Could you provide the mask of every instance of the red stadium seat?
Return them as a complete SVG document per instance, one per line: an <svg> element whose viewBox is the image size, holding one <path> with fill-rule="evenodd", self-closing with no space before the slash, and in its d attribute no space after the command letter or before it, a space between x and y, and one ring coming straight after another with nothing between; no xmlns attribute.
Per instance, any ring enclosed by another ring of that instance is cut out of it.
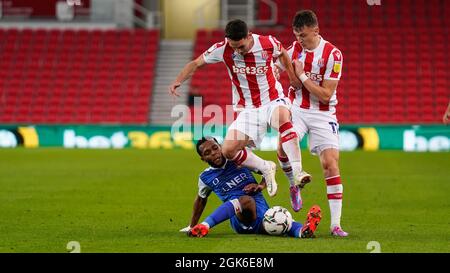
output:
<svg viewBox="0 0 450 273"><path fill-rule="evenodd" d="M12 29L0 30L1 40L7 41L0 50L2 61L0 65L1 79L9 79L3 90L8 103L17 107L14 111L8 108L0 112L0 122L31 123L100 123L107 113L126 106L117 100L110 100L110 96L116 96L140 110L126 118L119 114L108 117L108 122L119 123L146 123L148 118L152 84L143 84L143 90L139 95L114 93L111 87L124 82L122 78L116 77L115 70L120 75L127 71L132 71L131 80L138 82L145 76L145 80L152 82L154 65L159 39L159 32L155 30L64 30L26 29L22 30ZM129 97L122 98L123 94Z"/></svg>
<svg viewBox="0 0 450 273"><path fill-rule="evenodd" d="M437 105L446 104L450 96L448 79L447 48L445 22L449 22L450 14L444 15L449 9L446 1L435 0L418 2L414 1L384 1L381 6L368 6L366 1L352 0L329 0L311 1L277 0L279 23L285 27L281 29L252 29L253 32L261 34L271 34L279 39L286 48L291 44L294 38L290 30L292 17L295 12L303 8L313 9L317 13L323 36L341 49L344 56L343 72L337 95L339 100L338 113L341 123L360 123L369 122L406 123L436 122L442 111ZM206 72L197 72L191 82L192 88L198 90L206 102L222 105L226 102L231 103L231 88L226 71L222 68L216 69L212 67ZM201 54L206 48L223 38L223 29L208 31L203 30L198 32L194 49L195 55ZM426 39L431 32L435 38L432 52ZM263 4L258 15L260 19L265 19L268 15ZM217 88L216 83L228 83L228 88ZM282 76L281 81L284 87L288 84L286 76ZM429 114L421 115L425 106ZM352 31L343 31L350 28ZM389 31L385 30L389 25Z"/></svg>

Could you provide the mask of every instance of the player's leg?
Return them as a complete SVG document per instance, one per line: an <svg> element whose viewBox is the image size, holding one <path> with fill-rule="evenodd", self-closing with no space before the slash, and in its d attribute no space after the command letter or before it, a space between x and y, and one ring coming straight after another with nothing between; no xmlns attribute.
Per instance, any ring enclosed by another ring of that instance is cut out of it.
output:
<svg viewBox="0 0 450 273"><path fill-rule="evenodd" d="M255 207L253 198L249 196L241 196L239 199L237 198L227 201L222 204L201 223L197 225L192 228L189 235L196 237L203 237L207 235L210 229L226 220L231 218L236 215L241 219L245 220L250 218L254 214L256 220L256 212L253 213L251 212L252 208L251 200L253 200L253 207ZM241 201L244 206L241 205ZM255 211L255 208L252 209Z"/></svg>
<svg viewBox="0 0 450 273"><path fill-rule="evenodd" d="M250 149L246 148L250 141L249 136L238 130L230 129L228 131L224 141L222 145L222 152L226 159L234 161L237 165L241 165L249 168L253 170L258 170L262 172L269 168L268 162L262 159L253 153Z"/></svg>
<svg viewBox="0 0 450 273"><path fill-rule="evenodd" d="M327 197L329 202L331 219L331 231L332 235L342 237L348 236L348 233L342 230L340 222L341 220L342 206L343 186L341 182L339 167L338 163L339 159L339 153L338 149L329 148L324 150L320 153L320 159L323 171L327 186Z"/></svg>
<svg viewBox="0 0 450 273"><path fill-rule="evenodd" d="M327 187L327 197L329 202L331 221L331 229L332 235L343 237L349 235L341 229L340 223L342 208L342 198L343 188L340 177L340 173L338 164L339 160L339 125L335 116L328 113L315 113L313 114L308 114L308 125L310 129L309 139L310 143L311 151L314 154L318 154L319 156L325 179Z"/></svg>
<svg viewBox="0 0 450 273"><path fill-rule="evenodd" d="M274 196L277 191L277 184L275 179L276 165L274 162L264 160L245 147L252 141L257 143L261 141L263 134L261 133L267 131L266 124L262 124L258 111L252 112L242 112L235 121L231 124L224 141L222 145L222 152L226 159L234 161L237 164L247 167L250 169L260 171L264 177L267 185L267 191L270 196Z"/></svg>
<svg viewBox="0 0 450 273"><path fill-rule="evenodd" d="M280 133L279 136L278 148L277 151L278 161L289 182L290 199L293 210L297 212L302 208L302 200L300 191L303 186L311 181L311 176L302 170L300 147L299 144L300 141L307 131L307 127L301 118L301 117L294 109L292 112L292 120L294 127L296 133L298 138L291 143L284 143L284 144ZM285 151L283 147L290 144L296 147L295 149L298 151L298 156L299 160L297 166L297 170L292 169L291 161ZM288 112L287 116L283 109L284 118L281 122L285 122L286 119L290 117ZM295 184L297 180L298 185Z"/></svg>
<svg viewBox="0 0 450 273"><path fill-rule="evenodd" d="M277 155L279 164L282 170L288 179L289 183L289 191L291 206L294 211L297 212L301 209L303 204L301 194L301 190L299 186L295 185L294 175L293 172L291 165L288 158L283 149L281 143L281 139L278 144Z"/></svg>
<svg viewBox="0 0 450 273"><path fill-rule="evenodd" d="M255 199L249 196L246 195L244 196L239 197L240 211L236 215L239 220L240 221L245 225L249 225L257 219L256 204Z"/></svg>
<svg viewBox="0 0 450 273"><path fill-rule="evenodd" d="M300 147L299 144L300 139L291 121L291 114L290 110L286 107L282 105L277 105L273 110L271 116L271 126L279 131L281 147L280 147L278 155L283 159L287 157L288 160L280 161L286 164L279 164L283 166L287 169L291 168L294 182L295 185L303 185L311 180L311 176L303 171L302 167Z"/></svg>

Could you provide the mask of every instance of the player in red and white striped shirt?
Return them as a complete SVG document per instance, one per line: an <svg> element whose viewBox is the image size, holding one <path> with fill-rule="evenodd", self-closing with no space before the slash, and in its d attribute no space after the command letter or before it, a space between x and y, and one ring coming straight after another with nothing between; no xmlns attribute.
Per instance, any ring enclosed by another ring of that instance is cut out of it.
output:
<svg viewBox="0 0 450 273"><path fill-rule="evenodd" d="M284 96L282 87L275 77L273 70L274 66L273 59L277 57L286 68L292 85L299 88L301 84L295 74L292 65L286 51L278 40L271 36L262 36L249 32L246 23L241 20L233 20L228 23L225 30L225 37L224 41L217 43L211 47L200 56L186 65L171 85L169 92L173 95L178 96L176 89L195 72L195 70L207 64L223 62L227 68L232 85L234 110L241 112L235 121L230 125L222 147L222 152L226 158L251 169L261 171L266 180L268 192L270 196L276 195L277 187L275 179L276 166L274 162L263 160L246 148L250 144L259 145L270 126L276 129L280 132L283 148L291 163L294 174L294 180L298 183L305 183L311 177L301 169L301 161L298 137L291 122L290 103Z"/></svg>
<svg viewBox="0 0 450 273"><path fill-rule="evenodd" d="M296 73L302 82L302 88L289 87L289 98L293 101L292 114L294 126L301 140L305 134L309 134L309 146L312 153L319 155L327 186L327 195L329 202L331 218L331 233L335 236L344 237L349 234L343 231L340 224L342 207L342 195L343 191L338 164L339 156L339 138L338 134L339 126L336 116L336 106L338 102L336 96L336 90L341 74L343 58L341 51L319 35L319 27L316 15L311 10L303 10L296 14L293 21L293 32L297 39L287 51L294 63ZM281 146L278 153L280 164L289 178L289 163L284 162L285 154ZM277 64L283 71L283 64Z"/></svg>

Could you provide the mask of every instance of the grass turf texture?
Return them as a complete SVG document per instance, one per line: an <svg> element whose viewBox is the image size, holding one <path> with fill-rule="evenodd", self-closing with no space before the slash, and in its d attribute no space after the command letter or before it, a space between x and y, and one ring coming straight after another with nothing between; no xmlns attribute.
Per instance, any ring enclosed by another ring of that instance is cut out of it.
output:
<svg viewBox="0 0 450 273"><path fill-rule="evenodd" d="M448 198L450 191L449 153L361 152L341 152L341 170L344 187L343 228L351 234L349 238L332 238L329 234L330 218L325 185L318 159L303 151L304 168L313 175L313 182L303 190L304 208L298 213L293 213L290 208L287 181L280 169L277 174L279 189L277 196L267 199L270 206L279 205L289 208L296 220L303 222L308 208L317 203L322 207L323 219L317 231L317 238L302 240L294 238L235 234L227 221L213 228L206 238L190 238L177 231L189 224L193 201L196 195L198 174L207 166L197 158L195 151L171 150L118 150L0 149L0 252L67 252L66 246L69 241L78 241L81 245L81 252L333 252L370 252L366 247L369 241L379 241L382 252L450 252L450 202ZM221 202L212 194L203 215L202 220L218 206ZM261 157L276 161L275 152L260 152Z"/></svg>

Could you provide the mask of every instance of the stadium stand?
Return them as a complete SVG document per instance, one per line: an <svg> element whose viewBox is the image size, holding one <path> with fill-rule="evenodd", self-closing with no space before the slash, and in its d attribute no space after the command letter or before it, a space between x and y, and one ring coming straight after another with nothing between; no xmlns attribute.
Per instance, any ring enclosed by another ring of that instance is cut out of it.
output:
<svg viewBox="0 0 450 273"><path fill-rule="evenodd" d="M134 124L147 123L154 75L154 67L159 41L159 30L94 30L0 29L0 123L66 124L109 123Z"/></svg>
<svg viewBox="0 0 450 273"><path fill-rule="evenodd" d="M343 75L338 88L338 117L341 123L439 123L450 96L450 78L446 55L449 49L447 39L450 14L449 5L444 0L420 1L382 1L382 6L368 5L366 1L354 0L276 0L278 7L279 26L271 29L253 29L253 32L265 35L270 34L278 38L286 48L295 40L291 30L291 21L296 11L302 9L312 9L317 13L323 37L340 48L344 56L344 66ZM222 64L216 64L206 69L197 72L191 82L191 87L203 96L204 105L217 104L222 105L231 103L231 88L227 73ZM198 30L193 56L198 56L211 45L223 39L223 30ZM267 6L260 4L259 20L269 18ZM287 90L288 82L284 74L282 80L283 87Z"/></svg>

